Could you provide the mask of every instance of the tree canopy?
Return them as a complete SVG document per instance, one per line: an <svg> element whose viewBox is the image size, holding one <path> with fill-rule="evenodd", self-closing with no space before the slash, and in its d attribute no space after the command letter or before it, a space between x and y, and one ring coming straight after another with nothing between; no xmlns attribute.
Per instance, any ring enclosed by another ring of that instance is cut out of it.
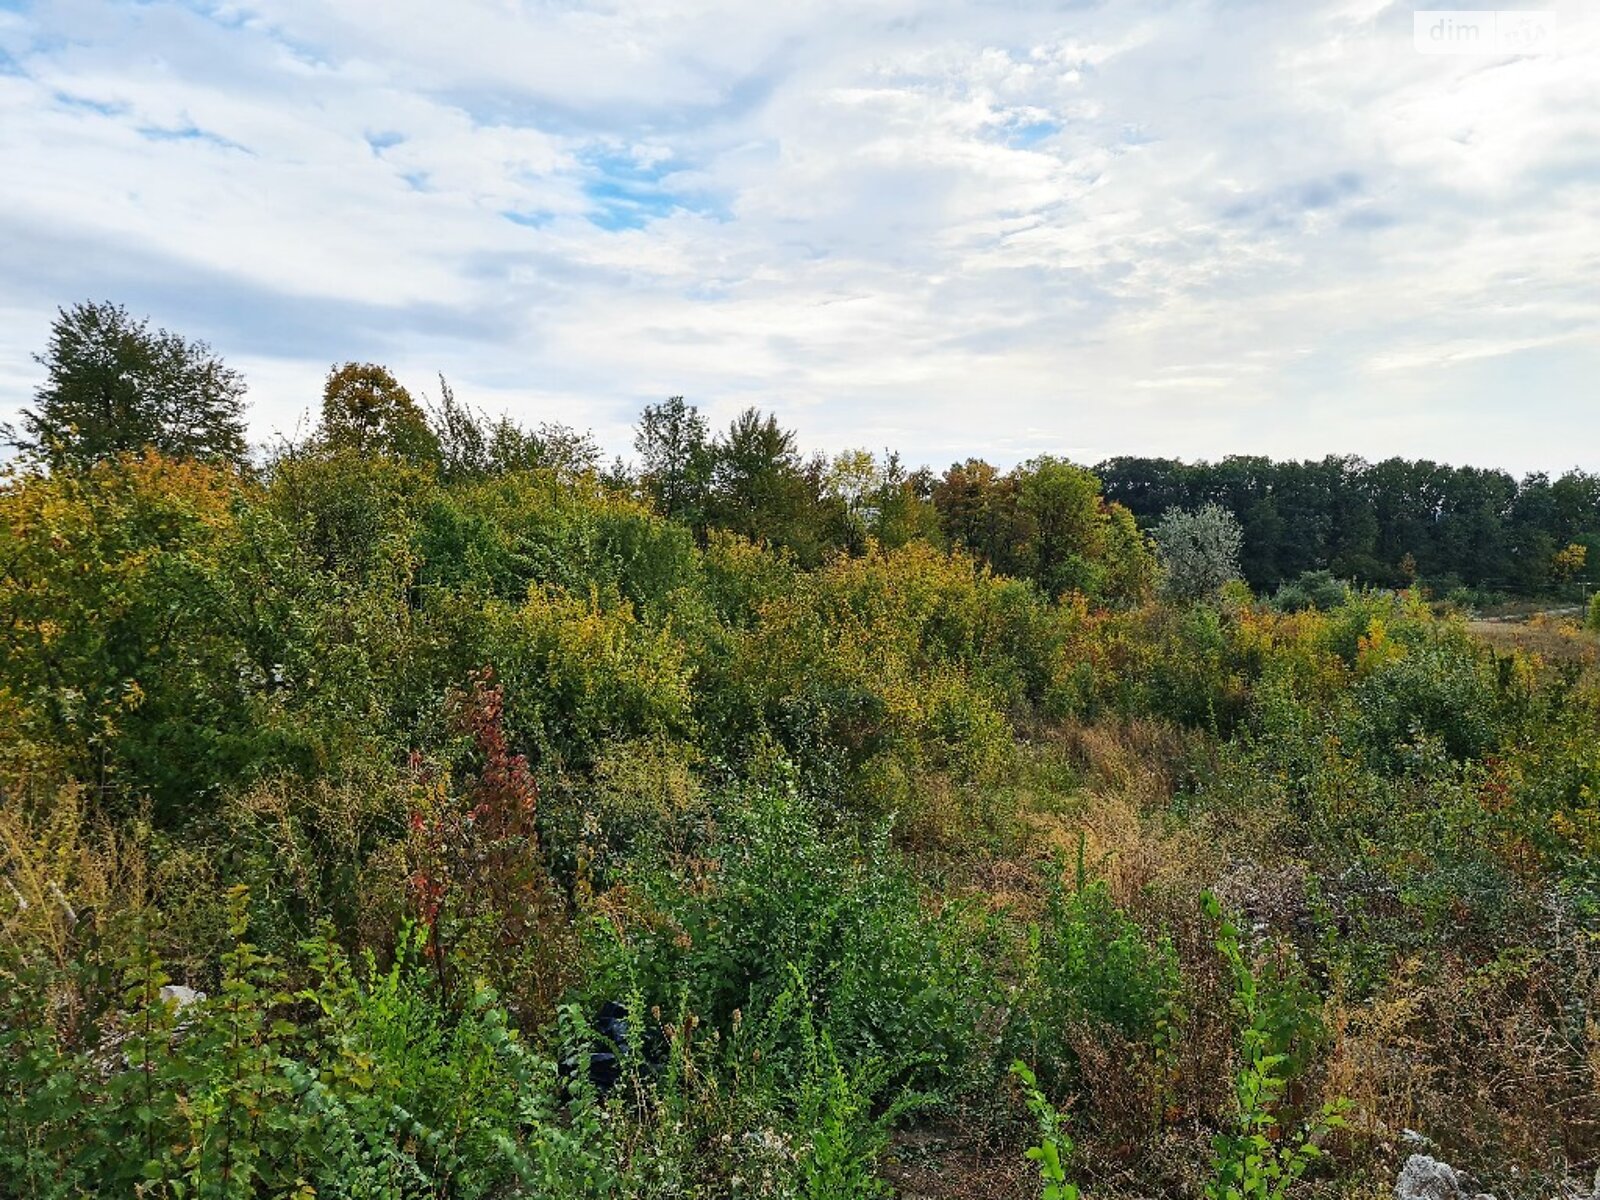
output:
<svg viewBox="0 0 1600 1200"><path fill-rule="evenodd" d="M244 379L201 342L188 340L165 329L151 329L147 320L133 318L121 304L88 302L61 309L52 325L46 352L35 357L47 374L34 396L34 405L21 413L21 429L6 431L24 455L55 466L84 465L125 452L153 449L174 457L237 463L245 460Z"/></svg>

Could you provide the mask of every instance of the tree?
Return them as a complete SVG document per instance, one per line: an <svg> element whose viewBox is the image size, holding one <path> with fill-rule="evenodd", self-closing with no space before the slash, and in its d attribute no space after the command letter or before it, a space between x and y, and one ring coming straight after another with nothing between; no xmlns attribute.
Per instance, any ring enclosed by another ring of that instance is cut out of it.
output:
<svg viewBox="0 0 1600 1200"><path fill-rule="evenodd" d="M1091 472L1049 455L1033 459L1020 470L1019 510L1025 517L1028 536L1024 556L1030 576L1053 598L1074 590L1088 595L1098 591L1105 544L1107 518L1100 497L1100 482Z"/></svg>
<svg viewBox="0 0 1600 1200"><path fill-rule="evenodd" d="M429 424L437 449L435 461L440 479L445 482L490 478L527 470L549 470L567 478L598 472L601 452L591 433L581 432L560 423L543 423L535 430L527 430L506 414L493 418L455 398L453 391L441 375L441 398L438 406L429 405Z"/></svg>
<svg viewBox="0 0 1600 1200"><path fill-rule="evenodd" d="M871 451L864 449L850 449L837 453L829 463L826 476L825 493L830 498L839 500L852 515L860 515L870 507L883 476Z"/></svg>
<svg viewBox="0 0 1600 1200"><path fill-rule="evenodd" d="M852 554L863 553L880 515L884 486L884 477L873 454L865 449L848 449L835 455L821 472L825 524L829 541Z"/></svg>
<svg viewBox="0 0 1600 1200"><path fill-rule="evenodd" d="M421 408L387 368L377 364L348 362L331 370L325 383L319 439L328 448L353 450L359 453L383 455L416 463L436 463L440 455L439 441Z"/></svg>
<svg viewBox="0 0 1600 1200"><path fill-rule="evenodd" d="M1569 543L1566 547L1554 554L1552 561L1552 572L1557 580L1562 583L1569 582L1583 571L1587 561L1588 546L1577 543Z"/></svg>
<svg viewBox="0 0 1600 1200"><path fill-rule="evenodd" d="M1115 604L1135 604L1149 597L1156 573L1155 562L1147 538L1140 530L1131 511L1121 504L1105 504L1104 562L1100 585L1100 599Z"/></svg>
<svg viewBox="0 0 1600 1200"><path fill-rule="evenodd" d="M1195 510L1170 509L1162 517L1154 532L1165 590L1176 599L1190 602L1214 598L1226 584L1240 576L1239 559L1243 538L1239 523L1230 512L1216 504L1206 504Z"/></svg>
<svg viewBox="0 0 1600 1200"><path fill-rule="evenodd" d="M151 331L147 320L132 318L123 306L106 302L78 304L57 312L46 353L35 358L47 371L47 380L35 393L35 408L22 410L20 432L7 427L4 433L23 454L57 468L84 465L119 454L153 448L170 457L219 462L243 462L246 452L243 412L244 381L202 342L189 340L163 329Z"/></svg>
<svg viewBox="0 0 1600 1200"><path fill-rule="evenodd" d="M640 481L646 493L663 516L697 526L703 514L711 470L711 456L706 422L694 406L687 405L682 395L671 397L662 404L645 406L636 430L634 444L641 460Z"/></svg>
<svg viewBox="0 0 1600 1200"><path fill-rule="evenodd" d="M930 501L936 478L927 467L907 474L898 453L887 452L879 477L875 498L869 504L873 510L871 532L884 547L902 547L915 539L937 544L941 542L938 515Z"/></svg>
<svg viewBox="0 0 1600 1200"><path fill-rule="evenodd" d="M1001 475L989 462L974 458L951 466L932 490L932 502L938 514L941 529L948 540L982 560L1000 574L1020 575L1024 568L1020 553L1025 543L1024 519L1019 507L1020 484L1016 472Z"/></svg>
<svg viewBox="0 0 1600 1200"><path fill-rule="evenodd" d="M821 478L809 479L792 432L781 428L774 417L750 407L734 419L726 433L712 445L711 523L747 537L794 550L803 563L814 562L820 553L814 531Z"/></svg>

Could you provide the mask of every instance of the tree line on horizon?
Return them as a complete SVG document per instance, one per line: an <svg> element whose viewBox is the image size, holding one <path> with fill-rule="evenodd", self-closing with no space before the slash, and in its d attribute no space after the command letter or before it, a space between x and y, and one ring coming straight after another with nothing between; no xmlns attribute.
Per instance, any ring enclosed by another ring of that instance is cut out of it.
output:
<svg viewBox="0 0 1600 1200"><path fill-rule="evenodd" d="M607 486L648 500L661 515L691 527L702 543L710 530L722 529L786 550L807 567L838 553L861 554L872 542L892 548L917 540L964 550L1000 574L1031 580L1052 597L1074 592L1115 600L1147 588L1152 567L1147 536L1168 513L1219 507L1238 523L1239 570L1252 589L1264 594L1323 572L1355 584L1395 588L1422 585L1441 595L1471 588L1479 595L1547 596L1590 576L1600 561L1600 476L1575 469L1555 478L1395 457L1374 463L1350 455L1292 462L1242 454L1211 462L1121 455L1087 467L1045 454L1006 470L975 456L937 472L905 465L898 453L856 449L806 456L774 415L748 407L719 433L680 395L645 407L635 428L635 463L605 462L593 435L555 422L526 429L509 416L491 417L458 400L441 376L438 403L420 402L382 365L351 362L333 366L325 383L319 423L309 446L283 445L270 457L281 460L317 447L388 456L432 469L446 482L538 468L594 476ZM120 305L101 302L60 309L39 362L46 377L8 439L28 463L59 470L149 448L174 457L250 465L245 430L245 381L207 346L134 318Z"/></svg>

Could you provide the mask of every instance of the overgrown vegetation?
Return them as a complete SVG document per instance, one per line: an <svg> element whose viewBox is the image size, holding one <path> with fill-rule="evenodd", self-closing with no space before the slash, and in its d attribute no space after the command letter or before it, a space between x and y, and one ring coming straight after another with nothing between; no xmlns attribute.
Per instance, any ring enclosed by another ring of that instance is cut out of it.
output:
<svg viewBox="0 0 1600 1200"><path fill-rule="evenodd" d="M335 369L317 435L260 465L129 447L34 455L0 482L0 1197L702 1196L935 1196L1382 1195L1417 1134L1488 1183L1553 1190L1600 1159L1600 687L1593 636L1570 627L1554 655L1494 648L1418 590L1355 589L1313 574L1259 602L1232 575L1228 531L1187 540L1202 585L1184 586L1088 470L1043 458L1003 478L971 462L937 483L860 455L806 464L774 421L750 413L719 438L681 401L650 410L640 427L642 478L607 471L581 434L487 419L447 396L430 412L379 367Z"/></svg>

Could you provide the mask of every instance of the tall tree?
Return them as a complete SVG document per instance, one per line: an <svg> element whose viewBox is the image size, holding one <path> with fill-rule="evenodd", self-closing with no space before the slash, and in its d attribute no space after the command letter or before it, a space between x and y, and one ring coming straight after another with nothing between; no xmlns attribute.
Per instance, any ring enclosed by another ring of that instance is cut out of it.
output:
<svg viewBox="0 0 1600 1200"><path fill-rule="evenodd" d="M34 407L21 412L21 430L5 429L6 436L26 455L55 467L80 466L127 451L153 448L172 457L241 463L246 453L243 401L244 379L203 344L163 329L151 330L146 319L135 320L121 304L81 303L57 312L46 352L35 359L46 369L47 379L36 391Z"/></svg>
<svg viewBox="0 0 1600 1200"><path fill-rule="evenodd" d="M383 455L418 463L436 463L440 455L439 441L420 406L387 368L377 364L348 362L332 368L325 382L319 440L329 447Z"/></svg>
<svg viewBox="0 0 1600 1200"><path fill-rule="evenodd" d="M698 411L679 394L660 404L646 405L635 430L634 447L640 458L640 483L661 515L697 526L702 520L711 470L711 457L707 424Z"/></svg>
<svg viewBox="0 0 1600 1200"><path fill-rule="evenodd" d="M739 414L712 447L712 492L710 500L712 523L758 541L765 541L794 550L802 562L811 563L820 556L816 527L819 496L825 470L808 472L798 450L794 433L781 427L775 418L752 407Z"/></svg>
<svg viewBox="0 0 1600 1200"><path fill-rule="evenodd" d="M1003 574L1021 574L1026 568L1021 554L1026 545L1025 520L1019 506L1020 485L1016 472L1002 475L995 467L982 459L970 458L963 463L953 464L932 489L932 501L945 537Z"/></svg>
<svg viewBox="0 0 1600 1200"><path fill-rule="evenodd" d="M1020 479L1019 508L1027 519L1027 542L1023 552L1030 576L1052 597L1072 590L1088 594L1098 591L1105 544L1107 518L1100 498L1100 481L1091 472L1048 454L1027 462L1018 472Z"/></svg>

